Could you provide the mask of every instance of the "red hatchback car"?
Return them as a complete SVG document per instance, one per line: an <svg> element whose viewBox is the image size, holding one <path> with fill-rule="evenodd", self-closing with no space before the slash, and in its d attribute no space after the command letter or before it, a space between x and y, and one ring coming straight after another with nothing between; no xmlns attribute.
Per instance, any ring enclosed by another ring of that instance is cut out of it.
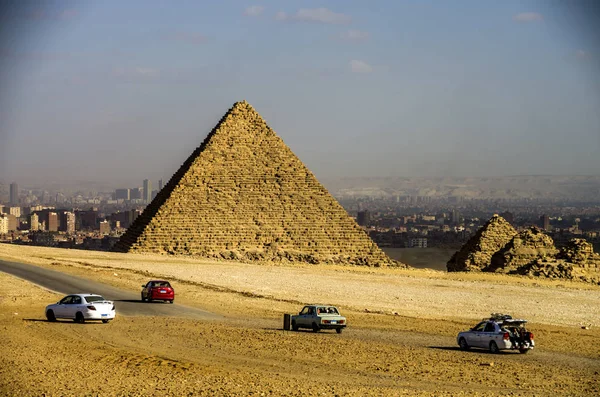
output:
<svg viewBox="0 0 600 397"><path fill-rule="evenodd" d="M141 299L144 303L144 301L151 302L155 300L168 301L172 304L174 300L175 295L174 290L168 281L162 280L151 280L146 285L142 285L143 289L141 293Z"/></svg>

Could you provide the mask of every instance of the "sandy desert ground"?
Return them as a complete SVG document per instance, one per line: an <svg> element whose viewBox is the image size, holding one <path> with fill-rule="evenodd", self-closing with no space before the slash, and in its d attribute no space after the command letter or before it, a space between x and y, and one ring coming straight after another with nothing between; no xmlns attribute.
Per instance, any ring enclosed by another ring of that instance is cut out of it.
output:
<svg viewBox="0 0 600 397"><path fill-rule="evenodd" d="M109 324L48 323L44 319L44 306L59 299L61 295L0 272L0 326L3 338L0 354L0 394L25 396L140 395L546 395L600 395L600 288L588 284L489 274L451 274L428 270L381 269L312 265L249 264L181 258L0 245L0 259L33 264L92 279L136 292L149 277L163 277L171 279L177 291L177 304L199 307L226 316L224 321L203 321L174 317L120 316ZM458 350L454 336L494 310L529 319L538 347L526 356L511 352L496 355L474 350L466 352ZM280 330L282 314L299 311L303 304L315 302L336 304L349 319L349 327L341 336L331 332L292 332Z"/></svg>

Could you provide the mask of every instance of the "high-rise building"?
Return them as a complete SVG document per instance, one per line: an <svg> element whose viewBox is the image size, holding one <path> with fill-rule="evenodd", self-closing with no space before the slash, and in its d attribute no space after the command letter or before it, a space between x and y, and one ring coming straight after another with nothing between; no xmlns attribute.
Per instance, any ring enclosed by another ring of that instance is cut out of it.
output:
<svg viewBox="0 0 600 397"><path fill-rule="evenodd" d="M163 186L163 180L161 179L159 179L158 184L158 191L162 190Z"/></svg>
<svg viewBox="0 0 600 397"><path fill-rule="evenodd" d="M39 217L36 213L32 213L29 217L30 230L32 231L36 231L39 230L40 225L39 224Z"/></svg>
<svg viewBox="0 0 600 397"><path fill-rule="evenodd" d="M459 211L455 210L452 210L451 215L451 223L455 225L458 225L460 222L460 215Z"/></svg>
<svg viewBox="0 0 600 397"><path fill-rule="evenodd" d="M9 207L6 213L11 214L18 218L21 216L21 207L15 206L17 207L11 207L13 206Z"/></svg>
<svg viewBox="0 0 600 397"><path fill-rule="evenodd" d="M370 222L370 214L368 210L363 210L365 211L358 211L357 216L357 221L358 225L363 226L369 226Z"/></svg>
<svg viewBox="0 0 600 397"><path fill-rule="evenodd" d="M142 199L142 194L143 190L138 187L130 189L130 198L131 200Z"/></svg>
<svg viewBox="0 0 600 397"><path fill-rule="evenodd" d="M4 214L0 214L0 234L7 234L8 232L8 216Z"/></svg>
<svg viewBox="0 0 600 397"><path fill-rule="evenodd" d="M147 179L146 178L143 182L143 201L146 203L150 203L152 199L151 195L152 193L151 181Z"/></svg>
<svg viewBox="0 0 600 397"><path fill-rule="evenodd" d="M69 233L74 233L75 231L75 215L73 212L67 211L62 211L60 214L60 221L59 230L62 231Z"/></svg>
<svg viewBox="0 0 600 397"><path fill-rule="evenodd" d="M18 183L14 182L10 184L10 204L16 207L19 203L19 192Z"/></svg>
<svg viewBox="0 0 600 397"><path fill-rule="evenodd" d="M548 231L550 230L550 227L549 216L545 214L543 214L540 218L540 226L543 230Z"/></svg>
<svg viewBox="0 0 600 397"><path fill-rule="evenodd" d="M124 189L116 189L115 192L115 199L117 200L121 199L126 200L130 200L130 189L122 188Z"/></svg>
<svg viewBox="0 0 600 397"><path fill-rule="evenodd" d="M99 223L100 233L101 234L109 234L111 230L110 224L111 223L106 220L104 220Z"/></svg>
<svg viewBox="0 0 600 397"><path fill-rule="evenodd" d="M55 212L49 212L48 215L47 231L58 231L58 221L59 223L58 214Z"/></svg>

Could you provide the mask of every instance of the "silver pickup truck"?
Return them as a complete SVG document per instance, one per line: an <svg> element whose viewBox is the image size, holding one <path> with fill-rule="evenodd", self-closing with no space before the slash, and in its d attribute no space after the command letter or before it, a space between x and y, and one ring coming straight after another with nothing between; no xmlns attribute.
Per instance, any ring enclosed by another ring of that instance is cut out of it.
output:
<svg viewBox="0 0 600 397"><path fill-rule="evenodd" d="M306 305L298 315L291 316L291 326L294 331L296 331L300 328L307 328L317 332L323 329L335 329L337 333L341 333L343 329L348 325L345 317L341 316L337 308L333 306L323 305Z"/></svg>
<svg viewBox="0 0 600 397"><path fill-rule="evenodd" d="M529 332L525 327L527 321L522 319L514 319L509 315L493 313L491 317L482 321L470 330L461 332L457 336L457 342L462 350L467 350L472 347L488 349L493 353L497 353L501 350L517 350L521 353L525 353L534 348L535 345L533 333Z"/></svg>

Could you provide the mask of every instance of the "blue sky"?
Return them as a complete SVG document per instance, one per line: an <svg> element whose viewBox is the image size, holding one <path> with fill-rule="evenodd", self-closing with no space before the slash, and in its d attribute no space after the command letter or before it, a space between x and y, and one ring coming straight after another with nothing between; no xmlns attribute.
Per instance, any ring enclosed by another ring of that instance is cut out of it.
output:
<svg viewBox="0 0 600 397"><path fill-rule="evenodd" d="M600 44L594 10L583 12L576 6L565 7L551 1L429 1L425 0L367 1L104 1L100 2L50 1L27 2L1 11L0 27L0 181L33 184L42 180L63 183L83 180L112 183L116 186L137 185L143 179L169 178L233 103L246 98L318 177L361 176L483 176L529 174L597 174L600 167Z"/></svg>

